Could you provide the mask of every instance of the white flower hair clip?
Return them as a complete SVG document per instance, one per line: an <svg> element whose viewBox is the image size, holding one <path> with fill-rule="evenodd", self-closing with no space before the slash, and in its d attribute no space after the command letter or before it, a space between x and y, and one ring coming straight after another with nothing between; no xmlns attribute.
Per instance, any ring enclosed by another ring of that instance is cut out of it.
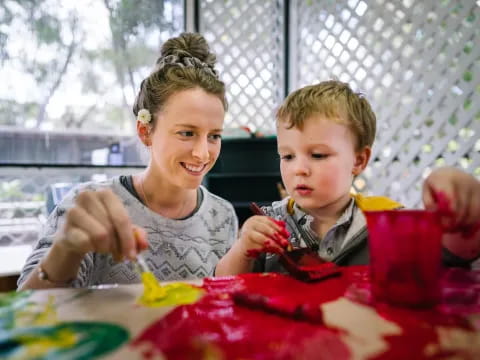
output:
<svg viewBox="0 0 480 360"><path fill-rule="evenodd" d="M144 109L139 110L138 114L137 115L137 120L143 124L147 125L148 124L151 122L151 115L148 109L142 108Z"/></svg>

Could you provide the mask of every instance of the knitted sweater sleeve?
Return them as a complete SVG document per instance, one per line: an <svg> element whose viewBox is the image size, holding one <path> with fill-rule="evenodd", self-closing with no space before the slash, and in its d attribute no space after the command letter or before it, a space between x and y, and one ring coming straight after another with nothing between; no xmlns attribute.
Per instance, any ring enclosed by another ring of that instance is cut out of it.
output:
<svg viewBox="0 0 480 360"><path fill-rule="evenodd" d="M68 209L73 206L75 199L79 192L91 187L89 184L82 184L69 191L58 205L52 212L48 218L40 237L38 241L35 245L32 252L27 259L17 282L17 286L19 286L25 282L32 270L36 268L42 259L52 246L56 233L63 227ZM93 257L91 254L87 254L81 263L77 278L69 285L72 287L82 287L87 286L89 277L90 269L93 269Z"/></svg>

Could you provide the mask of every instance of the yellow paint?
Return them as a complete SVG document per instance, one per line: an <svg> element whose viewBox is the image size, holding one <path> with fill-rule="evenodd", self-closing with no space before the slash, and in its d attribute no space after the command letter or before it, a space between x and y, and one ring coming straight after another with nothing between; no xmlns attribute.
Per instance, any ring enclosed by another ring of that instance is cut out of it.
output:
<svg viewBox="0 0 480 360"><path fill-rule="evenodd" d="M37 308L36 304L29 303L24 310L17 310L14 315L15 319L15 328L27 327L36 326L50 326L58 324L58 319L56 310L55 305L55 300L54 296L49 296L47 302L43 308L39 311L35 308Z"/></svg>
<svg viewBox="0 0 480 360"><path fill-rule="evenodd" d="M77 337L74 332L68 329L58 330L55 336L48 335L42 336L37 334L33 336L21 336L15 339L24 345L24 349L21 358L29 359L43 357L50 351L53 349L69 348L74 346L77 342Z"/></svg>
<svg viewBox="0 0 480 360"><path fill-rule="evenodd" d="M57 313L56 313L54 296L49 296L48 300L43 311L39 312L31 325L41 326L50 325L54 325L58 323Z"/></svg>
<svg viewBox="0 0 480 360"><path fill-rule="evenodd" d="M144 291L142 295L139 299L139 303L143 305L153 307L189 304L196 302L204 292L200 288L184 283L171 283L161 286L152 272L145 272L141 274Z"/></svg>
<svg viewBox="0 0 480 360"><path fill-rule="evenodd" d="M166 297L166 291L165 287L161 286L156 279L152 272L143 272L141 275L142 282L144 286L144 290L143 294L141 298L141 302L147 305L153 302L158 301Z"/></svg>

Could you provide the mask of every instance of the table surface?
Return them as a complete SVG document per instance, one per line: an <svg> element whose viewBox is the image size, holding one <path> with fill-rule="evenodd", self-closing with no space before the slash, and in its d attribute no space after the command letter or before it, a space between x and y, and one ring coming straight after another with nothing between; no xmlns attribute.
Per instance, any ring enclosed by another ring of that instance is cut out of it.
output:
<svg viewBox="0 0 480 360"><path fill-rule="evenodd" d="M180 359L190 358L233 359L259 358L266 359L426 359L436 357L462 359L480 358L480 308L478 298L480 290L479 272L462 273L451 276L459 285L448 290L450 306L439 306L434 309L415 310L371 303L365 285L368 281L368 267L345 268L342 276L311 284L304 283L287 276L276 274L248 274L244 276L200 280L190 283L203 288L203 296L195 303L188 305L151 307L138 303L144 288L142 284L111 286L88 289L56 289L5 294L0 300L0 358L8 358L14 354L38 354L49 349L61 348L51 359L62 358L66 353L71 359L87 354L87 358L128 359L153 359L157 358ZM233 294L254 295L270 301L268 306L250 307L233 301ZM321 309L321 322L287 315L298 314L299 304L304 309Z"/></svg>

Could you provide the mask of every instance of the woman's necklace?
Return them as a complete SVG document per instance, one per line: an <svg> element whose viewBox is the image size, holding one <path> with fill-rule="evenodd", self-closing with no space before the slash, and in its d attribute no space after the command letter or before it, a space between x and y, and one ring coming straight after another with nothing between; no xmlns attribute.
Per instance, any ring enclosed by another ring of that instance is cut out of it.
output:
<svg viewBox="0 0 480 360"><path fill-rule="evenodd" d="M142 176L140 180L140 186L142 193L142 197L143 197L145 201L145 205L149 208L151 209L151 207L150 205L144 189L144 176Z"/></svg>
<svg viewBox="0 0 480 360"><path fill-rule="evenodd" d="M144 198L146 206L153 211L155 210L150 206L148 198L144 189L144 181L145 179L143 175L140 180L140 188L142 193L142 197ZM179 215L182 215L184 210L189 202L189 201L188 197L184 202L179 212ZM180 219L185 217L188 215L183 215L185 216L177 216L173 218L175 219Z"/></svg>

